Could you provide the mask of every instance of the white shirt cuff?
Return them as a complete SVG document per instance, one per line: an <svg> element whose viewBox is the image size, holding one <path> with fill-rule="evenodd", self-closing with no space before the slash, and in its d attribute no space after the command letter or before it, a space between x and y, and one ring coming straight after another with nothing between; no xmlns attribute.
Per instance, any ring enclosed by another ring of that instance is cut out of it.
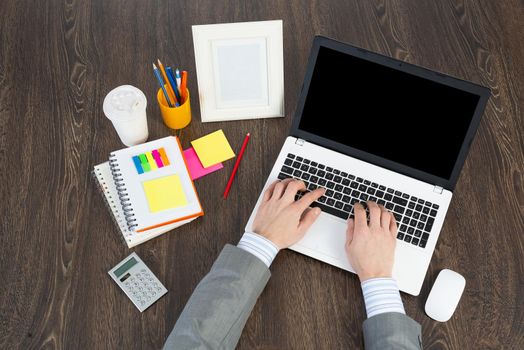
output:
<svg viewBox="0 0 524 350"><path fill-rule="evenodd" d="M258 258L269 268L272 262L278 253L279 249L275 244L266 238L258 234L251 232L245 232L238 244L237 247L249 252Z"/></svg>
<svg viewBox="0 0 524 350"><path fill-rule="evenodd" d="M367 315L368 318L380 314L390 312L396 312L405 314L405 312L396 281L392 278L372 278L361 283Z"/></svg>

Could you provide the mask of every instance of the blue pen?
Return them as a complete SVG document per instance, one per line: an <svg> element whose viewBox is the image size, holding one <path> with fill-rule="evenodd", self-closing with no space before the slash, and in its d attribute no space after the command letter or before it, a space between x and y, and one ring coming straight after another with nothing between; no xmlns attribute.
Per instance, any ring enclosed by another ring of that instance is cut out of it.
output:
<svg viewBox="0 0 524 350"><path fill-rule="evenodd" d="M165 88L163 80L158 69L154 63L153 64L154 72L157 79L162 89L169 107L173 107L173 105L171 101Z"/></svg>
<svg viewBox="0 0 524 350"><path fill-rule="evenodd" d="M177 84L175 82L175 77L173 73L173 71L171 67L167 67L166 70L166 74L172 87L173 87L173 90L178 101L182 101L181 98Z"/></svg>

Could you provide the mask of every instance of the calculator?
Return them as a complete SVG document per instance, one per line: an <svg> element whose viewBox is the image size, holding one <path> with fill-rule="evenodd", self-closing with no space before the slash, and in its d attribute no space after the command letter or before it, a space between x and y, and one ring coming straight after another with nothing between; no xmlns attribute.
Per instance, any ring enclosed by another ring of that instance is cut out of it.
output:
<svg viewBox="0 0 524 350"><path fill-rule="evenodd" d="M167 290L158 279L138 256L136 253L132 253L113 268L107 272L111 277L120 287L131 300L136 307L142 312L154 303L162 296L167 293Z"/></svg>

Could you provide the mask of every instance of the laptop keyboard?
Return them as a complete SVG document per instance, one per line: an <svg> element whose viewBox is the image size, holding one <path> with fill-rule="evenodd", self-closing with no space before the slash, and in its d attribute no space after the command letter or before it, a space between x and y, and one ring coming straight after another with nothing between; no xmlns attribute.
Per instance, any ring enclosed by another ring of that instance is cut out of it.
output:
<svg viewBox="0 0 524 350"><path fill-rule="evenodd" d="M318 187L326 188L326 193L311 205L314 207L318 207L325 212L346 220L349 216L353 218L353 204L357 202L364 203L369 200L377 202L393 213L397 221L398 230L397 239L425 249L439 207L438 205L382 185L324 165L289 153L286 158L278 176L279 179L294 178L305 182L307 190L298 194L296 200L306 193L312 191Z"/></svg>

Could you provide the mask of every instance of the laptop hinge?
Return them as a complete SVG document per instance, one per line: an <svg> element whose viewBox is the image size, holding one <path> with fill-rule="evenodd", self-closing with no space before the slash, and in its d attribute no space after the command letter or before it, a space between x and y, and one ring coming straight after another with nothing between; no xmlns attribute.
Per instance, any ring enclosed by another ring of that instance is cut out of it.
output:
<svg viewBox="0 0 524 350"><path fill-rule="evenodd" d="M295 141L296 145L303 146L305 142L305 140L297 138L296 143Z"/></svg>
<svg viewBox="0 0 524 350"><path fill-rule="evenodd" d="M436 185L434 186L434 190L433 190L435 193L442 194L443 190L443 187Z"/></svg>

